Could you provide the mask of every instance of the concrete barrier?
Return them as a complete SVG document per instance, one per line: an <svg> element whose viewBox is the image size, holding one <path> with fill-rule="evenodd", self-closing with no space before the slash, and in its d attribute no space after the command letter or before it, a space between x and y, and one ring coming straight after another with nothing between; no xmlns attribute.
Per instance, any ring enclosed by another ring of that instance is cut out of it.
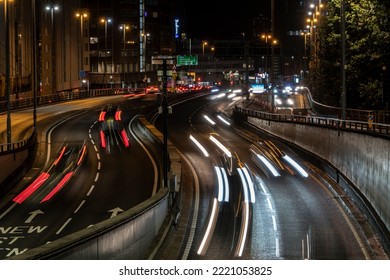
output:
<svg viewBox="0 0 390 280"><path fill-rule="evenodd" d="M270 121L252 117L248 117L247 121L251 124L272 134L297 145L317 155L332 164L354 184L372 206L388 230L390 229L390 140L363 134L323 127L305 125L301 124Z"/></svg>

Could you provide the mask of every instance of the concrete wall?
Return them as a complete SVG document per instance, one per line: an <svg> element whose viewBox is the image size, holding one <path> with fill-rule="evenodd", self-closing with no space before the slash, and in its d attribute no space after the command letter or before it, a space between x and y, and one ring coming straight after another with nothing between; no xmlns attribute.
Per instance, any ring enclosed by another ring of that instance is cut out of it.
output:
<svg viewBox="0 0 390 280"><path fill-rule="evenodd" d="M168 193L166 188L162 188L157 194L146 201L129 210L122 213L115 217L80 231L37 248L29 250L22 254L9 258L22 260L31 259L57 259L86 260L101 259L105 260L124 259L144 259L146 253L157 234L168 212Z"/></svg>
<svg viewBox="0 0 390 280"><path fill-rule="evenodd" d="M27 149L12 153L4 154L0 156L0 185L6 179L14 173L26 160L28 156L28 149Z"/></svg>
<svg viewBox="0 0 390 280"><path fill-rule="evenodd" d="M326 128L290 123L276 122L250 117L248 117L248 122L258 127L299 146L317 155L331 163L338 169L355 185L371 204L388 229L390 229L390 141L382 138L356 133Z"/></svg>

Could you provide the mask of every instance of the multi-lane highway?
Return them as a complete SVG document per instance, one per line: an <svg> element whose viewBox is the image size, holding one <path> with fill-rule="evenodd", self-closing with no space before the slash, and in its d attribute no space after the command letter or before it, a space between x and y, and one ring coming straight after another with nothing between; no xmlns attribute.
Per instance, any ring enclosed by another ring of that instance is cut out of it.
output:
<svg viewBox="0 0 390 280"><path fill-rule="evenodd" d="M81 101L39 108L39 119L53 117L53 109L57 113L64 110L72 110L63 121L60 117L49 122L53 124L47 127L47 138L42 148L46 148L46 155L42 165L33 167L40 170L36 178L25 178L24 187L7 195L12 199L0 208L0 258L9 257L91 226L104 220L109 219L151 197L156 191L159 175L153 158L142 143L132 133L132 118L148 105L153 104L153 100L145 100L141 98L129 98L121 97L101 98ZM14 125L15 131L21 131L25 128ZM22 118L17 112L14 119ZM45 149L38 152L44 153Z"/></svg>
<svg viewBox="0 0 390 280"><path fill-rule="evenodd" d="M235 125L222 112L234 102L223 95L218 99L216 94L176 105L169 119L169 137L192 167L195 178L194 193L191 208L198 212L190 217L190 223L196 226L195 235L189 232L183 246L181 257L191 259L230 259L234 258L257 259L363 259L372 258L372 252L361 233L358 226L341 205L338 198L314 167L304 160L292 149L281 142L272 139L264 133L249 131Z"/></svg>
<svg viewBox="0 0 390 280"><path fill-rule="evenodd" d="M375 258L376 253L372 251L354 220L341 205L338 198L314 166L299 156L294 149L258 131L245 129L237 125L223 112L237 101L219 93L213 93L192 98L172 105L174 111L169 116L169 139L183 155L183 161L188 163L192 175L181 179L195 183L185 184L193 195L191 201L182 201L182 207L190 207L191 214L186 224L180 223L185 233L181 249L181 259L360 259ZM139 98L129 100L118 96L115 101L106 99L90 106L84 104L88 110L77 110L47 129L47 156L41 167L39 179L25 178L26 183L23 189L15 191L13 198L0 208L0 257L6 258L23 252L115 216L152 196L156 192L158 175L155 159L134 136L131 127L134 114L147 112L156 105L154 100ZM162 118L156 117L155 125L161 129ZM63 111L65 107L58 106L46 110Z"/></svg>

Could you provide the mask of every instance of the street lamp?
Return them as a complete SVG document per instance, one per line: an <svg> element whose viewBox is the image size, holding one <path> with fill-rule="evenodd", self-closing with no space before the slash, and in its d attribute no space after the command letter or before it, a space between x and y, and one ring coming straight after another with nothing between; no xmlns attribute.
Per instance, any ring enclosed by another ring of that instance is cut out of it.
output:
<svg viewBox="0 0 390 280"><path fill-rule="evenodd" d="M86 13L76 13L76 17L80 19L80 48L79 46L80 51L79 58L80 58L79 63L80 75L79 75L81 79L85 78L84 67L84 57L83 48L84 38L83 31L84 31L83 27L84 19L88 17L88 14Z"/></svg>
<svg viewBox="0 0 390 280"><path fill-rule="evenodd" d="M126 58L125 60L126 52L126 30L129 30L130 28L130 26L126 24L121 24L120 27L121 30L123 30L123 55L122 53L123 59L123 65L122 69L123 75L123 88L125 85L126 80L125 77L125 66Z"/></svg>
<svg viewBox="0 0 390 280"><path fill-rule="evenodd" d="M56 58L55 43L55 39L54 18L54 12L59 10L59 6L50 4L45 6L45 10L49 12L50 12L51 20L51 52L52 56L51 71L51 80L52 90L52 94L56 94Z"/></svg>
<svg viewBox="0 0 390 280"><path fill-rule="evenodd" d="M6 88L6 92L7 116L7 144L11 144L12 139L11 126L11 111L10 96L11 92L10 83L10 38L9 13L8 2L11 2L11 0L7 1L8 0L5 0L4 3L5 26L5 51L6 73L5 78ZM8 149L10 148L9 146Z"/></svg>
<svg viewBox="0 0 390 280"><path fill-rule="evenodd" d="M272 35L270 34L265 34L261 35L261 37L264 41L265 40L266 45L266 49L265 64L266 81L268 84L268 71L269 73L268 68L268 40L272 38Z"/></svg>
<svg viewBox="0 0 390 280"><path fill-rule="evenodd" d="M106 81L107 65L107 56L108 52L107 47L107 27L108 23L110 23L113 21L109 18L102 18L101 21L101 23L103 23L105 27L105 47L104 64L104 82L106 85ZM111 67L113 67L112 65Z"/></svg>
<svg viewBox="0 0 390 280"><path fill-rule="evenodd" d="M310 32L305 31L300 34L303 36L304 36L304 73L303 77L306 77L307 69L307 36L310 36Z"/></svg>
<svg viewBox="0 0 390 280"><path fill-rule="evenodd" d="M202 57L204 61L205 57L205 46L209 45L208 44L208 42L202 42Z"/></svg>

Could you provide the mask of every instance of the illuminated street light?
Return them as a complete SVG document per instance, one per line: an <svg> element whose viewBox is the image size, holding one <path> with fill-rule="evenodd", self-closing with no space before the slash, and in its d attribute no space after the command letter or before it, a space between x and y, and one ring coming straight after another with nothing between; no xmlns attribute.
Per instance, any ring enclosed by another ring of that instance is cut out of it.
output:
<svg viewBox="0 0 390 280"><path fill-rule="evenodd" d="M265 66L265 73L268 74L269 73L268 64L268 39L269 41L272 37L272 35L270 34L262 34L261 37L264 41L265 40L266 45L266 49ZM266 80L267 84L268 82L268 76L267 74Z"/></svg>
<svg viewBox="0 0 390 280"><path fill-rule="evenodd" d="M108 23L110 23L113 21L109 18L103 18L99 21L104 24L105 28L105 47L104 64L104 82L106 85L106 81L107 65L107 56L108 52L107 45L107 29ZM113 54L110 55L113 56ZM113 67L113 65L110 66Z"/></svg>
<svg viewBox="0 0 390 280"><path fill-rule="evenodd" d="M123 30L123 64L122 70L123 76L122 87L124 88L126 80L125 71L125 67L126 61L125 56L126 58L126 30L129 30L130 28L131 27L127 24L121 24L119 28L122 30Z"/></svg>
<svg viewBox="0 0 390 280"><path fill-rule="evenodd" d="M202 57L204 61L205 57L205 46L209 45L208 44L208 42L202 42Z"/></svg>
<svg viewBox="0 0 390 280"><path fill-rule="evenodd" d="M84 57L83 48L84 36L83 32L84 28L84 19L88 18L88 14L86 13L77 13L75 14L78 19L80 19L80 43L79 50L80 48L80 53L79 55L80 59L79 63L80 63L79 67L80 71L80 78L83 79L85 78L84 67Z"/></svg>
<svg viewBox="0 0 390 280"><path fill-rule="evenodd" d="M55 34L54 21L54 12L58 11L59 10L59 6L50 4L45 6L45 10L49 12L50 12L51 20L51 53L52 57L51 61L51 80L52 94L56 94L56 49L55 44L56 38Z"/></svg>
<svg viewBox="0 0 390 280"><path fill-rule="evenodd" d="M307 36L310 36L310 32L305 31L300 34L303 36L304 36L304 77L306 76L307 68Z"/></svg>

